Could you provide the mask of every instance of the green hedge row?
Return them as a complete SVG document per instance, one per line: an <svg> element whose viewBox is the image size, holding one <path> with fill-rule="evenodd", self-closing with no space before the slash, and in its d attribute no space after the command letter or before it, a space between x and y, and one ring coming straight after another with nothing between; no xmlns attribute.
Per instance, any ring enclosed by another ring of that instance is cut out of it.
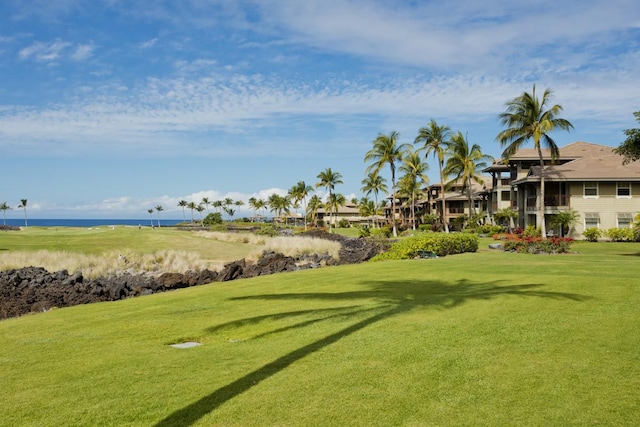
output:
<svg viewBox="0 0 640 427"><path fill-rule="evenodd" d="M451 254L457 254L467 252L476 252L479 245L479 239L475 234L461 233L452 234L427 232L423 233L403 239L393 244L389 250L372 258L372 261L389 260L412 259L420 256L420 252L430 252L434 253L438 256L445 256Z"/></svg>

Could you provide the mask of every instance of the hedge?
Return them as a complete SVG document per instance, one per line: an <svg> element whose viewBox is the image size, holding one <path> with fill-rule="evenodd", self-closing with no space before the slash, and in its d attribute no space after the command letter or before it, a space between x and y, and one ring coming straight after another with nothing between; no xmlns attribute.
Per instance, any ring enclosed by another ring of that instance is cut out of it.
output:
<svg viewBox="0 0 640 427"><path fill-rule="evenodd" d="M388 260L411 259L419 257L420 252L430 252L434 253L438 256L445 256L451 254L457 254L467 252L476 252L479 245L479 239L475 234L461 233L450 234L442 233L426 232L403 239L393 244L389 250L372 258L372 261Z"/></svg>

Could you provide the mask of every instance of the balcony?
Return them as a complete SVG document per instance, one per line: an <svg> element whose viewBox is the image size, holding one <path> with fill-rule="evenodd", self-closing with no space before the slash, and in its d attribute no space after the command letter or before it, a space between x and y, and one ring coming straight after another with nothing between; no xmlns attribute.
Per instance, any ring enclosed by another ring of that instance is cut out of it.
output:
<svg viewBox="0 0 640 427"><path fill-rule="evenodd" d="M554 195L545 195L545 207L568 207L570 198L569 195L563 194L556 194ZM528 210L537 209L537 196L532 196L526 198L526 206Z"/></svg>

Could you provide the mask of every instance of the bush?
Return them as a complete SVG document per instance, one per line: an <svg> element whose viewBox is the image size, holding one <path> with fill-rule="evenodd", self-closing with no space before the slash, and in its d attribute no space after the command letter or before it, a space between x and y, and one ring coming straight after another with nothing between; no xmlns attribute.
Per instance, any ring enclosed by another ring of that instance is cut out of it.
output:
<svg viewBox="0 0 640 427"><path fill-rule="evenodd" d="M387 238L391 237L392 233L392 230L388 227L384 227L371 229L370 232L371 237L383 237Z"/></svg>
<svg viewBox="0 0 640 427"><path fill-rule="evenodd" d="M222 224L223 221L220 213L216 212L217 213L210 213L205 217L203 221L203 225L210 226L218 224Z"/></svg>
<svg viewBox="0 0 640 427"><path fill-rule="evenodd" d="M505 230L504 226L494 225L485 224L483 225L478 226L473 230L475 233L482 234L491 235L503 233Z"/></svg>
<svg viewBox="0 0 640 427"><path fill-rule="evenodd" d="M541 230L532 225L527 225L522 234L523 237L526 238L541 237Z"/></svg>
<svg viewBox="0 0 640 427"><path fill-rule="evenodd" d="M630 228L610 228L604 232L604 235L612 241L616 242L620 242L635 241L635 235L634 231Z"/></svg>
<svg viewBox="0 0 640 427"><path fill-rule="evenodd" d="M602 235L602 231L596 227L592 227L585 230L584 229L583 235L587 241L593 242L597 242L598 240Z"/></svg>
<svg viewBox="0 0 640 427"><path fill-rule="evenodd" d="M389 260L412 259L418 257L420 252L425 251L432 252L439 256L443 256L467 252L476 252L478 248L479 242L478 237L473 234L456 234L434 233L429 232L419 234L399 241L393 244L388 252L376 256L371 259L375 261L384 260Z"/></svg>
<svg viewBox="0 0 640 427"><path fill-rule="evenodd" d="M279 229L275 226L272 224L268 224L266 225L261 227L257 230L255 232L256 235L263 235L270 236L274 237L279 235Z"/></svg>
<svg viewBox="0 0 640 427"><path fill-rule="evenodd" d="M553 237L548 239L543 239L540 237L527 237L515 235L507 235L506 240L503 245L505 251L509 251L521 253L527 253L538 254L543 253L552 254L565 253L569 252L570 246L574 240L570 238Z"/></svg>
<svg viewBox="0 0 640 427"><path fill-rule="evenodd" d="M360 225L357 226L358 232L358 236L361 237L369 237L371 234L371 230L367 227Z"/></svg>
<svg viewBox="0 0 640 427"><path fill-rule="evenodd" d="M338 228L349 228L350 226L350 222L345 219L340 219L340 220L338 223Z"/></svg>

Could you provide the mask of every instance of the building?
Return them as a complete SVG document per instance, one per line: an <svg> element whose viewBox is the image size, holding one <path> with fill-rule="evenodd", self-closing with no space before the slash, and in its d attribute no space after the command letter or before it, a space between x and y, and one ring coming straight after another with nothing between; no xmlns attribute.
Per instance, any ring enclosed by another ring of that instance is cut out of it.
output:
<svg viewBox="0 0 640 427"><path fill-rule="evenodd" d="M499 182L500 188L493 191L491 207L499 208L493 202L506 202L506 178L510 181L509 203L517 209L519 227L531 225L540 226L543 219L547 230L559 236L560 230L551 225L551 217L558 212L573 210L578 213L580 220L570 229L569 237L581 238L585 229L595 227L603 230L630 227L635 215L640 212L640 162L633 162L623 166L623 157L614 153L612 147L579 141L560 148L560 157L552 163L549 149L542 150L544 160L545 202L544 218L539 218L540 196L540 162L537 149L522 149L517 152L507 161L503 160L493 165L489 170ZM504 165L508 166L509 178L503 177Z"/></svg>

